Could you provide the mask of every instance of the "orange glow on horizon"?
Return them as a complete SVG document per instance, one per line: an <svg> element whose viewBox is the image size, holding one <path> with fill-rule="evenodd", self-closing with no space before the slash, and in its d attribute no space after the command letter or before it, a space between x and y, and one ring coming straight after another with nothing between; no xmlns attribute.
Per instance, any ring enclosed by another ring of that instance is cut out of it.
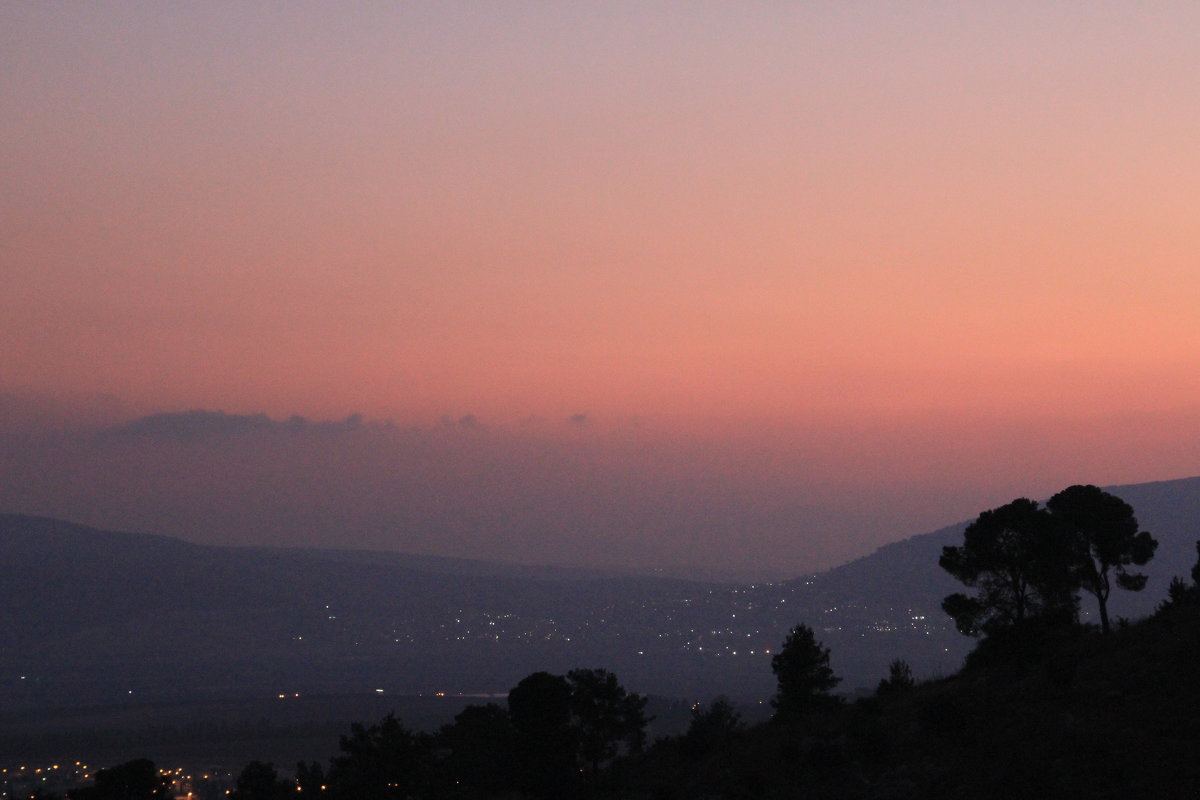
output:
<svg viewBox="0 0 1200 800"><path fill-rule="evenodd" d="M469 414L503 429L585 413L593 427L635 426L705 440L802 442L816 428L873 443L849 457L827 442L813 444L836 476L912 471L937 481L989 466L963 451L1004 447L1012 430L1062 431L1074 466L1137 464L1148 473L1200 470L1177 450L1200 412L1200 225L1196 31L1200 9L1114 5L1079 14L1057 7L763 7L748 11L718 4L567 4L561 7L402 6L214 8L133 4L117 9L25 5L7 9L0 60L1 146L0 246L6 271L0 302L0 392L116 396L140 412L197 408L340 419L353 412L424 427Z"/></svg>

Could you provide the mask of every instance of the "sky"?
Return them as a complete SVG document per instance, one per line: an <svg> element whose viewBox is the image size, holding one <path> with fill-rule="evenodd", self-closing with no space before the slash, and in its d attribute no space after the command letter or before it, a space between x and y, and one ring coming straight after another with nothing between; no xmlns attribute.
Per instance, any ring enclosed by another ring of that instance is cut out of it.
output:
<svg viewBox="0 0 1200 800"><path fill-rule="evenodd" d="M1045 497L1072 483L1122 484L1200 474L1200 7L1190 3L234 2L10 2L0 14L0 506L205 541L370 547L537 562L684 566L775 574L827 566L1022 496ZM267 419L247 432L228 422Z"/></svg>

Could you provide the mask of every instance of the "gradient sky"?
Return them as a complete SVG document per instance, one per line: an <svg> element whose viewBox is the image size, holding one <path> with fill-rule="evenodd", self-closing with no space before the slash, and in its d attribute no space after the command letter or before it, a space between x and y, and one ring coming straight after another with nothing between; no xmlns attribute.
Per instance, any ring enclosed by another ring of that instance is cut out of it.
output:
<svg viewBox="0 0 1200 800"><path fill-rule="evenodd" d="M1022 495L1046 496L1072 482L1138 482L1200 473L1200 49L1200 6L1189 3L546 3L206 2L9 2L0 11L0 392L64 404L114 397L124 416L193 409L339 420L352 412L422 430L469 414L490 428L494 453L519 451L530 440L599 449L611 475L665 475L698 497L718 474L728 519L689 562L717 561L740 516L815 506L843 520L770 536L751 548L757 560L794 546L789 563L823 565ZM550 552L555 560L669 561L689 540L650 530L615 556L599 523L588 547ZM120 526L121 513L63 504L16 459L7 505ZM420 549L537 559L538 547L504 550L480 527L473 539L421 540ZM202 539L186 508L135 522ZM661 453L658 469L628 456L633 441ZM592 500L615 511L632 501L616 489ZM418 546L380 533L363 546ZM576 502L541 491L543 507Z"/></svg>

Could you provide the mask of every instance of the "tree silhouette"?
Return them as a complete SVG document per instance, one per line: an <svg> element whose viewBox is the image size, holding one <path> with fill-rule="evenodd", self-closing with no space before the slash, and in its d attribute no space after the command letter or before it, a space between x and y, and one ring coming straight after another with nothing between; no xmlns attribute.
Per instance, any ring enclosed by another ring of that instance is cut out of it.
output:
<svg viewBox="0 0 1200 800"><path fill-rule="evenodd" d="M317 761L309 762L299 761L297 765L296 774L296 783L299 792L304 793L311 796L319 792L324 791L327 783L324 771Z"/></svg>
<svg viewBox="0 0 1200 800"><path fill-rule="evenodd" d="M332 759L328 777L330 789L334 797L361 800L377 800L406 797L421 783L421 772L428 762L429 742L423 737L415 735L403 726L394 714L389 714L380 723L366 727L357 723L351 725L351 735L340 737L339 747L342 753Z"/></svg>
<svg viewBox="0 0 1200 800"><path fill-rule="evenodd" d="M973 636L1016 625L1035 615L1074 620L1076 605L1072 567L1077 558L1071 538L1036 502L1022 498L983 513L965 529L963 546L944 546L938 565L967 586L977 590L974 597L957 592L945 598L942 608L954 619L960 632Z"/></svg>
<svg viewBox="0 0 1200 800"><path fill-rule="evenodd" d="M729 746L733 739L742 733L745 729L741 716L726 696L720 696L707 706L697 705L692 708L689 727L682 740L683 747L686 754L694 758L705 758L710 754Z"/></svg>
<svg viewBox="0 0 1200 800"><path fill-rule="evenodd" d="M1050 514L1063 525L1078 545L1078 557L1074 568L1076 585L1097 597L1102 631L1108 634L1110 627L1107 604L1112 588L1112 575L1118 587L1130 591L1141 591L1147 582L1147 575L1129 571L1130 565L1143 566L1153 557L1158 543L1147 531L1139 531L1139 525L1131 506L1119 498L1092 485L1074 485L1058 493L1046 503Z"/></svg>
<svg viewBox="0 0 1200 800"><path fill-rule="evenodd" d="M1200 588L1200 540L1196 541L1197 558L1197 562L1193 567L1191 571L1191 575L1194 587Z"/></svg>
<svg viewBox="0 0 1200 800"><path fill-rule="evenodd" d="M515 751L522 784L526 790L541 796L567 796L575 775L575 733L571 726L571 687L565 677L538 671L524 678L508 693L508 709L515 736Z"/></svg>
<svg viewBox="0 0 1200 800"><path fill-rule="evenodd" d="M889 676L881 680L877 688L877 695L892 695L902 693L914 687L915 683L910 665L904 659L895 659L889 664Z"/></svg>
<svg viewBox="0 0 1200 800"><path fill-rule="evenodd" d="M452 724L444 726L438 736L439 745L450 750L444 764L447 772L462 785L494 795L512 789L516 783L515 760L515 736L508 712L497 704L491 703L485 705L469 705L456 715Z"/></svg>
<svg viewBox="0 0 1200 800"><path fill-rule="evenodd" d="M1168 586L1167 596L1156 608L1156 612L1162 612L1182 606L1195 606L1200 605L1200 541L1196 541L1196 546L1198 558L1191 571L1192 582L1190 584L1180 576L1174 576Z"/></svg>
<svg viewBox="0 0 1200 800"><path fill-rule="evenodd" d="M1156 613L1187 604L1195 595L1195 588L1178 576L1174 576L1168 584L1167 596L1156 608Z"/></svg>
<svg viewBox="0 0 1200 800"><path fill-rule="evenodd" d="M159 773L154 762L144 758L130 761L97 771L92 786L71 792L71 796L80 800L167 800L171 795L166 781Z"/></svg>
<svg viewBox="0 0 1200 800"><path fill-rule="evenodd" d="M617 756L619 745L624 743L631 753L640 752L644 746L646 719L644 712L647 699L637 694L630 694L618 681L614 674L604 669L575 669L567 673L567 680L571 687L570 706L581 757L590 768L593 779L598 775L601 765Z"/></svg>
<svg viewBox="0 0 1200 800"><path fill-rule="evenodd" d="M777 679L778 691L772 702L779 718L792 719L829 702L828 692L842 680L835 676L829 665L829 650L816 641L812 629L801 623L791 630L777 653L772 657L771 668Z"/></svg>
<svg viewBox="0 0 1200 800"><path fill-rule="evenodd" d="M235 788L231 795L232 800L282 800L296 792L296 785L280 780L273 764L255 760L247 764L236 779Z"/></svg>

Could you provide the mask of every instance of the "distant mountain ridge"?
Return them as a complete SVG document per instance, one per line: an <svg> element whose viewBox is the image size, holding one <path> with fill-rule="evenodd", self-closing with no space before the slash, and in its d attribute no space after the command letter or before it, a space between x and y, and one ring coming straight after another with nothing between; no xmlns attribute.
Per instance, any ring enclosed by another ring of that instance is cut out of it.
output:
<svg viewBox="0 0 1200 800"><path fill-rule="evenodd" d="M1196 557L1195 541L1200 538L1200 476L1166 481L1103 487L1131 504L1142 529L1150 531L1160 543L1153 560L1139 570L1149 575L1148 588L1140 594L1114 590L1112 600L1116 614L1130 617L1147 616L1161 599L1172 577L1188 575ZM942 547L961 544L963 532L970 521L962 522L883 546L871 554L819 574L823 583L864 586L884 575L892 575L895 583L904 588L904 595L938 606L946 594L963 589L961 585L936 566ZM1090 611L1085 601L1083 611Z"/></svg>
<svg viewBox="0 0 1200 800"><path fill-rule="evenodd" d="M273 554L288 553L304 558L352 563L386 563L402 569L438 574L551 579L581 579L615 577L632 574L613 570L571 566L515 564L454 557L372 550L259 546L203 545L159 534L106 530L52 518L18 514L0 514L0 557L8 547L46 548L46 554L60 556L103 553L110 545L133 545L152 541L161 546L177 545L197 553L204 548L250 553ZM68 547L73 549L55 551L54 547Z"/></svg>
<svg viewBox="0 0 1200 800"><path fill-rule="evenodd" d="M835 569L785 582L735 585L359 551L224 547L193 544L158 535L102 531L62 521L8 514L0 520L0 709L163 698L265 696L284 691L502 692L531 671L605 666L635 690L705 700L718 693L765 700L773 690L769 653L798 621L811 625L833 653L833 664L848 690L877 683L892 658L905 657L920 675L952 672L974 643L954 631L939 602L959 586L936 566L943 545L960 542L965 522L889 545ZM1190 572L1200 517L1200 477L1111 488L1134 506L1140 522L1161 541L1144 593L1113 592L1114 615L1143 617L1162 599L1171 576Z"/></svg>

